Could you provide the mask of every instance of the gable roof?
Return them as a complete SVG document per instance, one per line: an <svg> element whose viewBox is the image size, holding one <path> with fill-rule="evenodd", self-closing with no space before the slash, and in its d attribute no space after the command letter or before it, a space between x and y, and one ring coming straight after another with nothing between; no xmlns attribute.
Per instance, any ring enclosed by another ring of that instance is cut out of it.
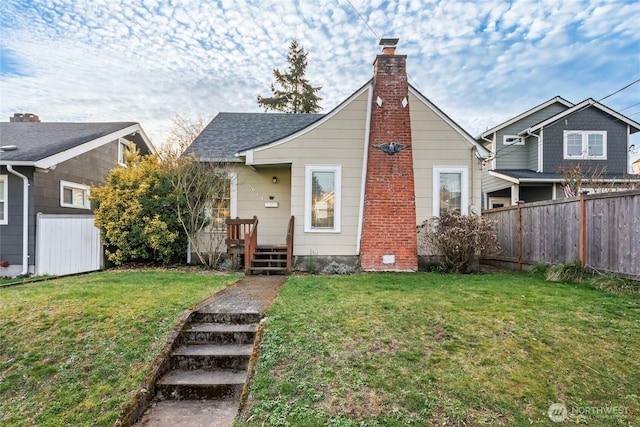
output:
<svg viewBox="0 0 640 427"><path fill-rule="evenodd" d="M123 137L127 136L142 148L146 147L147 151L155 154L155 149L139 124L134 122L90 123L7 122L1 122L0 127L0 146L17 146L15 150L2 152L0 163L21 166L32 166L47 168Z"/></svg>
<svg viewBox="0 0 640 427"><path fill-rule="evenodd" d="M640 123L637 122L607 107L591 98L589 98L564 111L544 120L533 126L520 132L518 135L525 135L528 133L534 132L546 126L554 123L570 115L590 107L594 107L629 125L632 129L631 134L640 131Z"/></svg>
<svg viewBox="0 0 640 427"><path fill-rule="evenodd" d="M185 152L186 155L193 153L197 159L204 161L227 161L240 162L239 156L245 156L249 150L258 149L263 149L283 143L311 130L330 119L352 101L372 86L373 78L367 82L329 112L325 114L248 113L219 113L200 134ZM470 147L475 147L480 157L487 157L491 154L461 127L410 84L409 90L432 110L437 115L455 129L467 142Z"/></svg>
<svg viewBox="0 0 640 427"><path fill-rule="evenodd" d="M185 151L186 156L193 153L199 161L229 161L236 162L241 161L234 155L241 151L261 146L286 137L306 127L322 118L325 114L298 114L276 113L218 113Z"/></svg>
<svg viewBox="0 0 640 427"><path fill-rule="evenodd" d="M559 103L569 108L574 106L574 104L570 102L559 96L556 96L504 122L480 134L476 139L484 138L493 133L498 131L519 121L526 117L552 105L556 103Z"/></svg>

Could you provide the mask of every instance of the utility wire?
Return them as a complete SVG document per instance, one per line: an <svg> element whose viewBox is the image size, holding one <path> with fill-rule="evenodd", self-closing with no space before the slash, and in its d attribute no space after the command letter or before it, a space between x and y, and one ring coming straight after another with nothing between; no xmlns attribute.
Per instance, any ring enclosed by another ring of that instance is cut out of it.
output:
<svg viewBox="0 0 640 427"><path fill-rule="evenodd" d="M637 83L640 82L640 79L638 79L628 84L622 88L598 100L599 101L601 101L614 95L620 92Z"/></svg>
<svg viewBox="0 0 640 427"><path fill-rule="evenodd" d="M373 34L375 35L378 40L380 40L380 37L376 32L368 23L362 15L358 10L352 3L350 0L347 0L347 1L351 7L356 13Z"/></svg>
<svg viewBox="0 0 640 427"><path fill-rule="evenodd" d="M620 112L626 110L635 106L640 105L640 102L638 102L622 109L616 111Z"/></svg>

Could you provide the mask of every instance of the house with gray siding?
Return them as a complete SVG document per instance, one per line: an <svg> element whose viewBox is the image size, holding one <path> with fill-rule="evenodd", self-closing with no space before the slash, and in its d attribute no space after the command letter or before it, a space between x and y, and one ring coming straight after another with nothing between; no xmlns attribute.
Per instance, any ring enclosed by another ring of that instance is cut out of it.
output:
<svg viewBox="0 0 640 427"><path fill-rule="evenodd" d="M375 57L372 77L339 105L325 114L219 113L186 150L201 161L225 162L229 167L229 200L213 210L213 215L225 219L250 220L257 228L257 250L246 245L253 234L241 234L239 238L252 253L245 253L245 259L252 258L251 271L269 271L277 262L259 261L259 257L275 259L277 255L266 255L260 251L274 250L286 243L294 264L302 265L307 257L315 257L320 265L332 260L360 266L364 270L416 271L418 264L416 225L447 210L466 214L479 213L481 200L480 176L482 160L490 155L488 151L418 90L407 82L406 55L395 54L397 39L381 39L382 53ZM237 241L238 236L232 233L228 241Z"/></svg>
<svg viewBox="0 0 640 427"><path fill-rule="evenodd" d="M132 142L143 154L156 152L139 123L132 122L102 123L66 123L40 122L38 116L31 114L17 114L8 122L0 123L0 276L12 277L17 275L78 273L82 259L93 253L93 266L101 263L101 250L87 234L94 232L92 211L89 199L90 186L103 184L109 171L124 162L124 154Z"/></svg>
<svg viewBox="0 0 640 427"><path fill-rule="evenodd" d="M530 202L562 198L573 195L569 189L564 187L565 181L563 173L573 168L579 168L585 178L595 177L603 183L612 186L630 180L638 180L637 176L629 174L629 153L630 135L640 131L640 124L592 99L575 104L557 96L519 115L484 132L477 137L477 141L491 151L490 161L485 164L482 173L483 208L494 208L513 205L519 201Z"/></svg>

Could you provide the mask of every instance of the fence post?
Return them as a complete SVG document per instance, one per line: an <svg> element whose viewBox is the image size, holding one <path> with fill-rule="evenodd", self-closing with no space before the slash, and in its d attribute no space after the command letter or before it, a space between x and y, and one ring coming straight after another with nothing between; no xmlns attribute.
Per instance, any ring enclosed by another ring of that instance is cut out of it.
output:
<svg viewBox="0 0 640 427"><path fill-rule="evenodd" d="M517 203L517 221L518 243L517 249L518 265L518 271L522 271L523 246L522 222L521 209L521 203L519 200Z"/></svg>
<svg viewBox="0 0 640 427"><path fill-rule="evenodd" d="M579 257L581 265L584 268L586 265L586 213L585 192L580 193L579 206L580 211L579 216Z"/></svg>

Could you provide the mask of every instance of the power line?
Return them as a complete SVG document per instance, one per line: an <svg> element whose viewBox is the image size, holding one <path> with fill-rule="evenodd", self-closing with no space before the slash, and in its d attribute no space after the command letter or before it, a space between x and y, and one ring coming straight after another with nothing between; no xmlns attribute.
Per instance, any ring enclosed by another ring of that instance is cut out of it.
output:
<svg viewBox="0 0 640 427"><path fill-rule="evenodd" d="M616 111L620 112L626 110L635 106L640 105L640 102L638 102L622 109Z"/></svg>
<svg viewBox="0 0 640 427"><path fill-rule="evenodd" d="M628 84L622 88L598 100L599 101L601 101L614 95L620 92L637 83L640 82L640 79L638 79Z"/></svg>
<svg viewBox="0 0 640 427"><path fill-rule="evenodd" d="M373 34L376 36L376 39L380 40L380 37L372 27L371 27L358 10L352 3L350 0L347 0L347 1L351 7L356 13Z"/></svg>

